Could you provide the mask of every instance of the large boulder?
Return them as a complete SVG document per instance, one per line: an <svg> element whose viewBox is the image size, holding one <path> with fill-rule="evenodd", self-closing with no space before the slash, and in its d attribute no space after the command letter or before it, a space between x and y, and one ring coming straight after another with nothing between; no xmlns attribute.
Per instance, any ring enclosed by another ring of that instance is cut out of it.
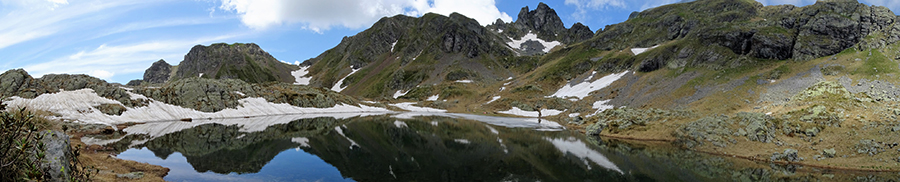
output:
<svg viewBox="0 0 900 182"><path fill-rule="evenodd" d="M63 132L55 131L42 131L38 134L42 136L41 142L44 144L43 152L44 156L41 164L41 168L46 171L49 176L48 181L68 181L70 176L71 169L69 161L69 158L75 156L69 156L71 149L69 143L69 136Z"/></svg>

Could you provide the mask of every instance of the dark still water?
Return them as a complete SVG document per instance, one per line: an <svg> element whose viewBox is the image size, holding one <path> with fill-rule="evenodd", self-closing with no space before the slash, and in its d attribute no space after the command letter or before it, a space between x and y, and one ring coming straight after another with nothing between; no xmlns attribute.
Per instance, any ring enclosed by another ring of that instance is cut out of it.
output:
<svg viewBox="0 0 900 182"><path fill-rule="evenodd" d="M457 114L407 114L398 115L358 116L352 115L297 115L185 122L161 122L136 125L125 129L126 134L117 138L85 137L85 142L103 144L120 150L119 158L163 166L172 169L165 179L171 181L718 181L774 179L798 177L806 175L829 175L827 171L811 174L797 172L797 167L760 165L711 156L654 145L631 144L591 137L565 130L555 122L532 119L489 117Z"/></svg>

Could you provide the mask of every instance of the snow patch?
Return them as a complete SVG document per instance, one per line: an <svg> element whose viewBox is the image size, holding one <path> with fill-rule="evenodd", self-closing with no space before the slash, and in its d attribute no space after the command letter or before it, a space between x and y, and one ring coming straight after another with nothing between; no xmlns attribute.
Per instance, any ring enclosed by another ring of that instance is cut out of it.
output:
<svg viewBox="0 0 900 182"><path fill-rule="evenodd" d="M243 93L238 91L234 91L234 93L239 95L243 97L243 96L247 96Z"/></svg>
<svg viewBox="0 0 900 182"><path fill-rule="evenodd" d="M390 52L394 52L395 45L400 41L398 40L396 41L391 44L391 48Z"/></svg>
<svg viewBox="0 0 900 182"><path fill-rule="evenodd" d="M400 121L395 121L394 124L397 128L404 128L409 126L404 122Z"/></svg>
<svg viewBox="0 0 900 182"><path fill-rule="evenodd" d="M536 111L524 111L517 107L513 107L512 109L505 111L499 111L499 113L529 117L538 117L540 112ZM557 115L565 111L563 111L551 109L541 109L540 113L541 113L542 117L553 116Z"/></svg>
<svg viewBox="0 0 900 182"><path fill-rule="evenodd" d="M461 83L473 83L473 81L471 80L457 80L454 82Z"/></svg>
<svg viewBox="0 0 900 182"><path fill-rule="evenodd" d="M612 100L600 100L602 101L598 101L594 102L592 108L594 109L598 109L592 114L588 115L588 117L598 114L603 111L608 109L612 109L615 107L611 105L608 105L607 103Z"/></svg>
<svg viewBox="0 0 900 182"><path fill-rule="evenodd" d="M343 136L346 139L351 143L350 149L352 149L354 145L355 146L359 147L359 145L353 140L348 137L344 134L342 129L341 126L337 126L336 128L335 126L335 131L337 131L339 135Z"/></svg>
<svg viewBox="0 0 900 182"><path fill-rule="evenodd" d="M470 144L471 142L469 140L463 139L454 139L455 142L463 144Z"/></svg>
<svg viewBox="0 0 900 182"><path fill-rule="evenodd" d="M393 106L406 110L414 112L435 112L442 113L446 112L446 110L424 107L414 106L412 105L417 104L414 102L406 102L402 103L391 104L389 105Z"/></svg>
<svg viewBox="0 0 900 182"><path fill-rule="evenodd" d="M398 90L393 94L393 98L396 99L399 97L404 95L408 93L410 91L404 91L406 92L399 90Z"/></svg>
<svg viewBox="0 0 900 182"><path fill-rule="evenodd" d="M499 131L492 127L487 125L485 125L491 132L495 134L499 134Z"/></svg>
<svg viewBox="0 0 900 182"><path fill-rule="evenodd" d="M571 117L569 118L573 117L580 116L580 113L572 113L568 114L568 117Z"/></svg>
<svg viewBox="0 0 900 182"><path fill-rule="evenodd" d="M489 104L495 101L500 99L502 97L500 96L493 96L491 100L485 103L485 104Z"/></svg>
<svg viewBox="0 0 900 182"><path fill-rule="evenodd" d="M430 123L434 126L438 126L439 123L437 121L433 121Z"/></svg>
<svg viewBox="0 0 900 182"><path fill-rule="evenodd" d="M188 118L228 118L258 116L315 113L368 113L372 112L387 113L392 112L386 109L367 106L353 106L342 103L330 108L314 108L298 107L282 103L271 103L262 98L246 98L238 100L241 106L234 108L229 108L213 113L199 111L151 100L147 106L130 108L118 116L105 114L92 107L102 104L122 104L117 101L98 96L91 88L72 91L66 91L50 94L43 94L33 99L14 97L4 103L12 108L25 107L52 112L61 115L60 119L72 120L85 123L94 123L111 125L131 122L140 123L155 121L170 121Z"/></svg>
<svg viewBox="0 0 900 182"><path fill-rule="evenodd" d="M552 95L547 97L559 97L563 98L570 97L576 97L580 100L588 96L590 92L599 90L608 86L619 79L630 71L626 71L621 73L615 74L610 74L592 82L584 82L577 84L573 86L569 84L565 85Z"/></svg>
<svg viewBox="0 0 900 182"><path fill-rule="evenodd" d="M310 140L308 138L304 137L298 137L296 138L292 138L291 141L295 143L300 144L300 146L305 147L310 147L309 142Z"/></svg>
<svg viewBox="0 0 900 182"><path fill-rule="evenodd" d="M585 164L589 167L589 161L608 169L624 174L624 172L620 169L611 161L602 154L595 150L591 149L583 142L573 137L566 139L557 139L545 138L545 140L550 141L560 152L573 155L583 160Z"/></svg>
<svg viewBox="0 0 900 182"><path fill-rule="evenodd" d="M632 48L631 50L634 55L637 55L645 52L654 48L658 47L660 45L656 45L654 46L653 46L649 48Z"/></svg>
<svg viewBox="0 0 900 182"><path fill-rule="evenodd" d="M437 100L439 97L439 95L434 95L429 97L425 100L428 101L437 101Z"/></svg>
<svg viewBox="0 0 900 182"><path fill-rule="evenodd" d="M547 53L548 52L553 48L559 45L561 45L561 43L557 41L548 42L544 40L538 38L536 34L530 32L518 39L515 39L511 38L512 40L511 42L507 42L508 46L509 46L516 49L522 49L522 44L530 40L532 41L536 41L540 43L544 46L543 52Z"/></svg>
<svg viewBox="0 0 900 182"><path fill-rule="evenodd" d="M312 77L306 77L305 75L309 74L308 69L312 66L302 66L304 67L300 67L300 69L295 71L292 71L291 74L295 79L295 81L294 85L309 85L310 81L311 81Z"/></svg>
<svg viewBox="0 0 900 182"><path fill-rule="evenodd" d="M352 69L352 66L351 68L352 70L351 73L350 73L341 79L336 83L335 84L331 89L337 92L340 92L346 88L347 87L341 87L341 84L342 86L344 80L351 75L358 71L360 69Z"/></svg>

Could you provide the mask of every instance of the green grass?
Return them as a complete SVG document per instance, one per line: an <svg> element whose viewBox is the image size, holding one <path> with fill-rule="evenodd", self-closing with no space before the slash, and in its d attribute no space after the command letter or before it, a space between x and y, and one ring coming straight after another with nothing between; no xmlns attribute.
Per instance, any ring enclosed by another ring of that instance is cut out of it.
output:
<svg viewBox="0 0 900 182"><path fill-rule="evenodd" d="M855 74L862 74L867 76L871 76L887 74L892 73L897 73L898 68L898 64L894 62L889 58L879 51L877 50L869 50L867 51L873 55L867 59L857 70L852 73Z"/></svg>

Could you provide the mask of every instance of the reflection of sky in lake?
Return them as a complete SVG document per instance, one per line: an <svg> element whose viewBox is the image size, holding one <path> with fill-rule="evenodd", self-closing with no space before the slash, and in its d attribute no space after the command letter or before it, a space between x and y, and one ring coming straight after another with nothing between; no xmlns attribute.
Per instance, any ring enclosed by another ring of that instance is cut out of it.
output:
<svg viewBox="0 0 900 182"><path fill-rule="evenodd" d="M170 168L170 171L164 179L168 181L354 181L351 179L344 179L335 167L327 163L318 157L300 150L286 150L281 152L257 173L238 174L233 172L229 174L220 174L212 172L198 172L189 164L184 156L177 152L169 155L165 160L155 156L153 152L146 148L139 149L130 149L117 155L119 158L158 165Z"/></svg>

